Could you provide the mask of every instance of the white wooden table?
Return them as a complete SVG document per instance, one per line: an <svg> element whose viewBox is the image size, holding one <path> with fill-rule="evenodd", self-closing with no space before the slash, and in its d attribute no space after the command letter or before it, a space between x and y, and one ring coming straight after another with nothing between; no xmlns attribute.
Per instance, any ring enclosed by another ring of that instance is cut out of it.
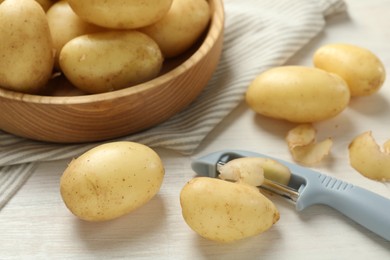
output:
<svg viewBox="0 0 390 260"><path fill-rule="evenodd" d="M77 219L65 207L59 194L59 179L69 160L42 163L24 186L0 213L0 259L113 259L117 258L136 259L140 258L151 259L302 259L390 259L390 243L377 236L328 207L317 205L298 213L291 204L282 198L275 197L271 198L280 210L281 220L268 231L258 236L227 245L208 241L195 234L185 223L182 217L179 201L179 194L182 186L195 175L190 166L191 160L199 156L222 149L242 149L256 151L292 161L283 136L294 125L256 115L243 103L231 114L208 136L193 156L183 156L167 150L156 149L165 163L166 177L159 193L151 202L133 213L113 221L102 223L88 223ZM375 192L390 199L390 183L375 182L363 177L349 166L347 146L356 135L371 129L379 144L390 138L390 75L380 92L370 97L353 99L348 109L334 119L317 124L318 138L331 136L335 139L331 157L315 169ZM311 66L311 56L319 46L332 42L348 42L368 48L381 58L390 74L390 0L348 0L348 15L339 15L330 19L325 31L312 41L287 63Z"/></svg>

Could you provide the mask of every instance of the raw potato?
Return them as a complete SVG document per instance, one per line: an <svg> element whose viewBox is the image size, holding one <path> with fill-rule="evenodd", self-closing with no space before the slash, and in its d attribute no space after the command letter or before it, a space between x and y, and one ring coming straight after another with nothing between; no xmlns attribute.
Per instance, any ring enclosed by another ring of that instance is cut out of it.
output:
<svg viewBox="0 0 390 260"><path fill-rule="evenodd" d="M69 5L67 1L61 0L52 5L50 9L46 13L53 41L53 45L55 52L55 65L58 70L59 68L58 60L59 58L59 54L62 48L67 42L76 37L86 34L102 31L105 29L103 28L86 22L76 15Z"/></svg>
<svg viewBox="0 0 390 260"><path fill-rule="evenodd" d="M300 123L307 123L325 120L335 116L342 112L348 105L350 98L349 90L344 80L335 74L329 73L319 69L300 66L283 66L281 67L276 67L266 71L255 78L247 90L246 95L246 101L250 108L256 112L265 116Z"/></svg>
<svg viewBox="0 0 390 260"><path fill-rule="evenodd" d="M287 185L291 177L291 173L289 168L278 162L274 160L268 158L252 157L243 157L232 160L228 162L224 165L219 168L219 178L226 180L237 182L242 182L256 187L262 185L264 181L264 177L269 180L282 184Z"/></svg>
<svg viewBox="0 0 390 260"><path fill-rule="evenodd" d="M364 176L371 179L381 181L390 181L390 154L389 150L390 144L390 140L385 143L383 152L372 136L372 131L367 131L356 137L354 139L349 146L349 157L351 166L360 173Z"/></svg>
<svg viewBox="0 0 390 260"><path fill-rule="evenodd" d="M57 1L55 0L36 0L41 6L45 12Z"/></svg>
<svg viewBox="0 0 390 260"><path fill-rule="evenodd" d="M361 47L349 44L330 44L320 47L315 53L313 59L314 65L318 68L337 74L345 80L350 88L351 96L365 96L370 95L378 91L385 81L385 69L382 63L378 57L370 51Z"/></svg>
<svg viewBox="0 0 390 260"><path fill-rule="evenodd" d="M125 1L121 0L109 0L111 1L103 0L68 0L69 3L73 10L85 21L104 27L116 29L132 29L147 26L156 22L162 18L168 11L172 3L172 0L129 0Z"/></svg>
<svg viewBox="0 0 390 260"><path fill-rule="evenodd" d="M218 179L205 177L197 177L188 182L181 191L180 196L180 200L183 218L190 227L201 236L208 239L220 242L231 242L260 234L268 229L277 222L280 216L278 210L272 202L258 191L258 189L250 185L234 183Z"/></svg>
<svg viewBox="0 0 390 260"><path fill-rule="evenodd" d="M158 46L149 36L137 31L128 30L126 31L112 31L102 32L80 36L73 39L64 45L60 54L59 62L61 69L70 82L83 91L90 93L100 93L107 92L124 88L149 80L157 76L162 66L163 58L160 50Z"/></svg>
<svg viewBox="0 0 390 260"><path fill-rule="evenodd" d="M160 47L164 56L165 57L170 58L178 56L190 48L195 43L206 28L209 22L211 13L207 0L173 0L171 8L163 18L157 22L147 27L141 29L141 31L147 34L155 40Z"/></svg>
<svg viewBox="0 0 390 260"><path fill-rule="evenodd" d="M50 7L56 0L35 0L36 2L40 4L44 11L46 12ZM0 0L0 5L3 1L5 0Z"/></svg>
<svg viewBox="0 0 390 260"><path fill-rule="evenodd" d="M163 164L159 156L150 148L144 145L128 141L107 143L93 148L71 162L62 175L60 183L60 188L62 199L70 211L79 218L89 221L101 221L110 220L126 214L142 206L155 196L163 182L164 172Z"/></svg>
<svg viewBox="0 0 390 260"><path fill-rule="evenodd" d="M333 142L332 138L327 138L319 142L316 141L316 131L312 124L302 124L297 126L289 131L286 137L286 141L288 145L289 150L293 157L294 161L307 166L312 166L322 161L330 152Z"/></svg>
<svg viewBox="0 0 390 260"><path fill-rule="evenodd" d="M0 26L0 55L1 59L0 66L0 86L15 91L30 93L35 93L42 89L51 77L54 60L53 55L53 47L49 28L45 13L41 6L34 0L12 0L4 1L0 6L0 15L1 19Z"/></svg>

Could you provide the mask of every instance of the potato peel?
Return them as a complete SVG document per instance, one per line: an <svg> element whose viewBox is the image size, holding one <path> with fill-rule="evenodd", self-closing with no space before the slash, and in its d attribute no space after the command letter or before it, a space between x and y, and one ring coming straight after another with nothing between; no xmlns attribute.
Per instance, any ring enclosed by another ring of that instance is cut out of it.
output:
<svg viewBox="0 0 390 260"><path fill-rule="evenodd" d="M297 146L292 150L291 151L294 160L302 164L307 165L313 165L322 161L324 157L326 157L329 153L333 144L333 140L330 138L329 138L317 143L312 143L307 145L301 146Z"/></svg>
<svg viewBox="0 0 390 260"><path fill-rule="evenodd" d="M294 149L295 147L299 147L315 143L316 137L316 131L312 126L311 124L302 124L289 131L287 137L286 137L288 145L290 149Z"/></svg>
<svg viewBox="0 0 390 260"><path fill-rule="evenodd" d="M372 131L367 131L354 138L348 147L350 164L354 169L364 176L371 179L381 181L390 181L390 139L383 145L383 151L381 148L376 142L372 135Z"/></svg>
<svg viewBox="0 0 390 260"><path fill-rule="evenodd" d="M328 138L320 142L316 142L316 131L314 127L310 124L301 124L294 128L289 131L286 137L286 139L290 153L291 153L294 160L295 161L301 164L309 166L314 165L322 161L330 152L333 142L332 138Z"/></svg>
<svg viewBox="0 0 390 260"><path fill-rule="evenodd" d="M388 154L390 154L390 140L389 140L385 142L383 146L384 152Z"/></svg>
<svg viewBox="0 0 390 260"><path fill-rule="evenodd" d="M287 185L290 179L291 175L289 168L278 162L274 160L268 158L252 157L244 157L232 160L227 163L219 168L220 175L218 176L220 179L227 180L239 183L243 183L258 187L262 185L264 181L264 178L277 182L281 184Z"/></svg>

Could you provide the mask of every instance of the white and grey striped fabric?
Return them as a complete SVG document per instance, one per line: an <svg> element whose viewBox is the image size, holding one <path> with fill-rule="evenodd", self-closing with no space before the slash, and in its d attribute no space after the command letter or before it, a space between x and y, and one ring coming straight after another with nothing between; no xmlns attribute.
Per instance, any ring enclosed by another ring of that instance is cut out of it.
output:
<svg viewBox="0 0 390 260"><path fill-rule="evenodd" d="M271 67L281 65L325 28L325 17L337 13L346 11L346 4L341 0L246 0L242 1L232 0L224 0L226 18L224 41L224 46L220 64L205 90L192 105L169 120L147 131L117 139L118 140L129 140L143 143L151 147L162 147L169 148L184 154L191 154L211 130L242 101L247 87L257 74ZM0 210L34 171L37 162L70 158L74 157L98 144L74 145L62 145L37 142L17 137L0 131Z"/></svg>

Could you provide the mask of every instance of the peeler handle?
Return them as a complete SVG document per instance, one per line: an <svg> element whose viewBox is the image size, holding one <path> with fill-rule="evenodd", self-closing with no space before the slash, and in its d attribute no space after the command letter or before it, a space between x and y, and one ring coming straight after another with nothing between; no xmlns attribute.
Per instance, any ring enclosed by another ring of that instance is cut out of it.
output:
<svg viewBox="0 0 390 260"><path fill-rule="evenodd" d="M390 241L390 200L386 198L364 189L328 176L320 174L315 182L311 181L303 190L300 195L296 206L297 210L301 210L310 205L317 204L325 204L337 210L341 213L363 226L387 240Z"/></svg>

